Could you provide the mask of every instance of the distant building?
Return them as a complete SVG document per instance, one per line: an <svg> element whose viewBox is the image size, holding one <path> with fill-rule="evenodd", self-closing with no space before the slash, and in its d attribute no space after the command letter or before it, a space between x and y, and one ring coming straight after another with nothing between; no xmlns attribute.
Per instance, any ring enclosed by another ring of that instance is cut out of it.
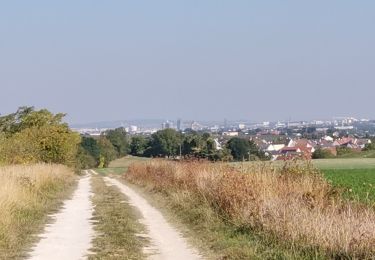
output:
<svg viewBox="0 0 375 260"><path fill-rule="evenodd" d="M178 119L177 122L177 130L179 131L183 130L181 128L181 119Z"/></svg>
<svg viewBox="0 0 375 260"><path fill-rule="evenodd" d="M246 125L245 127L245 124L242 124L242 123L238 125L238 128L241 130L245 129Z"/></svg>
<svg viewBox="0 0 375 260"><path fill-rule="evenodd" d="M129 131L132 133L134 133L138 131L138 127L133 125L132 124L129 128Z"/></svg>
<svg viewBox="0 0 375 260"><path fill-rule="evenodd" d="M192 121L191 128L192 130L196 131L200 130L201 127L200 124L195 121L193 123Z"/></svg>
<svg viewBox="0 0 375 260"><path fill-rule="evenodd" d="M239 133L237 132L223 132L222 135L225 136L235 137L239 135Z"/></svg>
<svg viewBox="0 0 375 260"><path fill-rule="evenodd" d="M162 123L162 129L168 129L173 128L173 122L171 122L167 120L166 122Z"/></svg>

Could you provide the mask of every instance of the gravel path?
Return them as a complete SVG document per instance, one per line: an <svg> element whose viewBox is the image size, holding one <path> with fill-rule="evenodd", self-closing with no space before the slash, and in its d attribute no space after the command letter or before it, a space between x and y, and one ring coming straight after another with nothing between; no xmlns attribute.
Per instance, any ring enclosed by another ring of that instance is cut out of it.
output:
<svg viewBox="0 0 375 260"><path fill-rule="evenodd" d="M32 250L30 259L35 260L72 260L85 259L89 249L91 248L91 241L94 234L92 224L90 220L93 212L93 207L91 201L91 193L90 176L87 175L79 180L78 186L71 199L66 201L62 210L53 216L54 222L46 227L44 232L41 236L41 240Z"/></svg>
<svg viewBox="0 0 375 260"><path fill-rule="evenodd" d="M125 194L129 199L129 203L140 211L143 217L140 222L147 227L148 232L147 236L151 239L152 248L146 248L146 252L150 254L150 259L161 260L188 260L201 259L198 253L190 247L180 233L169 224L158 210L153 207L142 197L129 187L117 180L105 176L105 181L109 184L117 186L123 194Z"/></svg>

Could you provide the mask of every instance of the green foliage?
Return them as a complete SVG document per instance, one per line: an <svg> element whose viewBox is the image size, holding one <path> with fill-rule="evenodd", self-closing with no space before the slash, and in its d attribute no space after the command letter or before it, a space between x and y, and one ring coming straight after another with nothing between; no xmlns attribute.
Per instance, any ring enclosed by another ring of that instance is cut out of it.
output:
<svg viewBox="0 0 375 260"><path fill-rule="evenodd" d="M234 137L229 140L227 144L227 148L231 151L231 155L233 156L234 160L240 161L243 160L265 159L266 157L258 148L254 142L242 138L236 137Z"/></svg>
<svg viewBox="0 0 375 260"><path fill-rule="evenodd" d="M192 132L184 136L184 138L182 144L182 153L184 156L189 155L196 157L198 157L200 153L204 148L205 147L205 143L203 137L196 132Z"/></svg>
<svg viewBox="0 0 375 260"><path fill-rule="evenodd" d="M100 148L98 144L97 140L91 137L87 137L83 136L81 140L81 147L88 152L88 154L92 156L95 160L98 160L100 155Z"/></svg>
<svg viewBox="0 0 375 260"><path fill-rule="evenodd" d="M316 149L312 155L312 159L321 159L330 158L334 157L332 153L328 150L319 148L317 149Z"/></svg>
<svg viewBox="0 0 375 260"><path fill-rule="evenodd" d="M39 162L54 163L63 164L74 167L76 164L76 160L78 149L78 145L80 142L80 136L70 130L67 124L62 122L64 114L54 114L44 109L37 111L29 107L22 107L15 113L0 117L0 130L2 134L0 145L0 162L7 164L23 164Z"/></svg>
<svg viewBox="0 0 375 260"><path fill-rule="evenodd" d="M157 132L152 135L150 144L151 148L150 154L157 157L164 156L175 156L179 154L179 151L181 143L181 138L180 133L173 129L165 129Z"/></svg>
<svg viewBox="0 0 375 260"><path fill-rule="evenodd" d="M375 150L375 143L368 143L370 144L366 144L363 150L364 151L370 151Z"/></svg>
<svg viewBox="0 0 375 260"><path fill-rule="evenodd" d="M129 145L125 129L122 126L121 128L117 128L113 130L109 130L104 134L111 143L115 149L117 154L117 157L121 157L127 155L129 151Z"/></svg>
<svg viewBox="0 0 375 260"><path fill-rule="evenodd" d="M117 158L117 152L115 148L112 144L105 136L101 136L98 141L98 145L100 149L100 159L99 168L106 167L108 167L109 163L113 160Z"/></svg>
<svg viewBox="0 0 375 260"><path fill-rule="evenodd" d="M132 137L130 145L130 154L136 156L142 156L145 152L148 147L148 140L143 136L136 136Z"/></svg>
<svg viewBox="0 0 375 260"><path fill-rule="evenodd" d="M77 159L77 168L82 169L86 169L95 168L98 164L97 160L86 150L81 146L78 148Z"/></svg>
<svg viewBox="0 0 375 260"><path fill-rule="evenodd" d="M337 155L340 156L341 156L353 153L353 150L351 148L345 147L338 147L336 148L337 152Z"/></svg>

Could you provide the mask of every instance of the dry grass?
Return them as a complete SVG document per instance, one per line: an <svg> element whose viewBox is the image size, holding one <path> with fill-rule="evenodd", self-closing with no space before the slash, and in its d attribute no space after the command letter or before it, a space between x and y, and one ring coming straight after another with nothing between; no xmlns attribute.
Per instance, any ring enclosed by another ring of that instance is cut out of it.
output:
<svg viewBox="0 0 375 260"><path fill-rule="evenodd" d="M31 235L35 233L46 218L47 214L58 205L66 191L71 187L74 182L74 173L69 168L59 165L51 165L39 164L28 166L12 166L0 167L0 259L16 258L21 257L26 245L30 243L33 239Z"/></svg>
<svg viewBox="0 0 375 260"><path fill-rule="evenodd" d="M241 169L218 164L202 163L177 163L160 161L131 165L125 179L137 184L146 185L155 190L174 194L174 196L181 196L181 201L189 194L194 194L211 206L221 217L234 226L246 230L265 232L283 242L288 241L289 247L317 250L329 257L342 258L346 257L363 258L370 258L375 257L375 211L371 207L357 204L342 200L320 174L309 164L290 164L281 169L274 169L269 165L256 165Z"/></svg>

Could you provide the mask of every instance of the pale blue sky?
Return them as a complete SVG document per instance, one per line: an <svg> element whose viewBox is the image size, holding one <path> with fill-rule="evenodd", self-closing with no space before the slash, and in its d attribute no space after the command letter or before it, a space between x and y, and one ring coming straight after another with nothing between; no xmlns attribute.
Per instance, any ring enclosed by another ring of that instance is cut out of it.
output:
<svg viewBox="0 0 375 260"><path fill-rule="evenodd" d="M0 113L12 112L20 105L31 105L68 113L70 123L141 118L228 119L268 120L329 118L333 116L349 115L375 119L373 104L375 93L375 1L303 1L197 0L175 1L109 0L19 1L13 0L0 3Z"/></svg>

